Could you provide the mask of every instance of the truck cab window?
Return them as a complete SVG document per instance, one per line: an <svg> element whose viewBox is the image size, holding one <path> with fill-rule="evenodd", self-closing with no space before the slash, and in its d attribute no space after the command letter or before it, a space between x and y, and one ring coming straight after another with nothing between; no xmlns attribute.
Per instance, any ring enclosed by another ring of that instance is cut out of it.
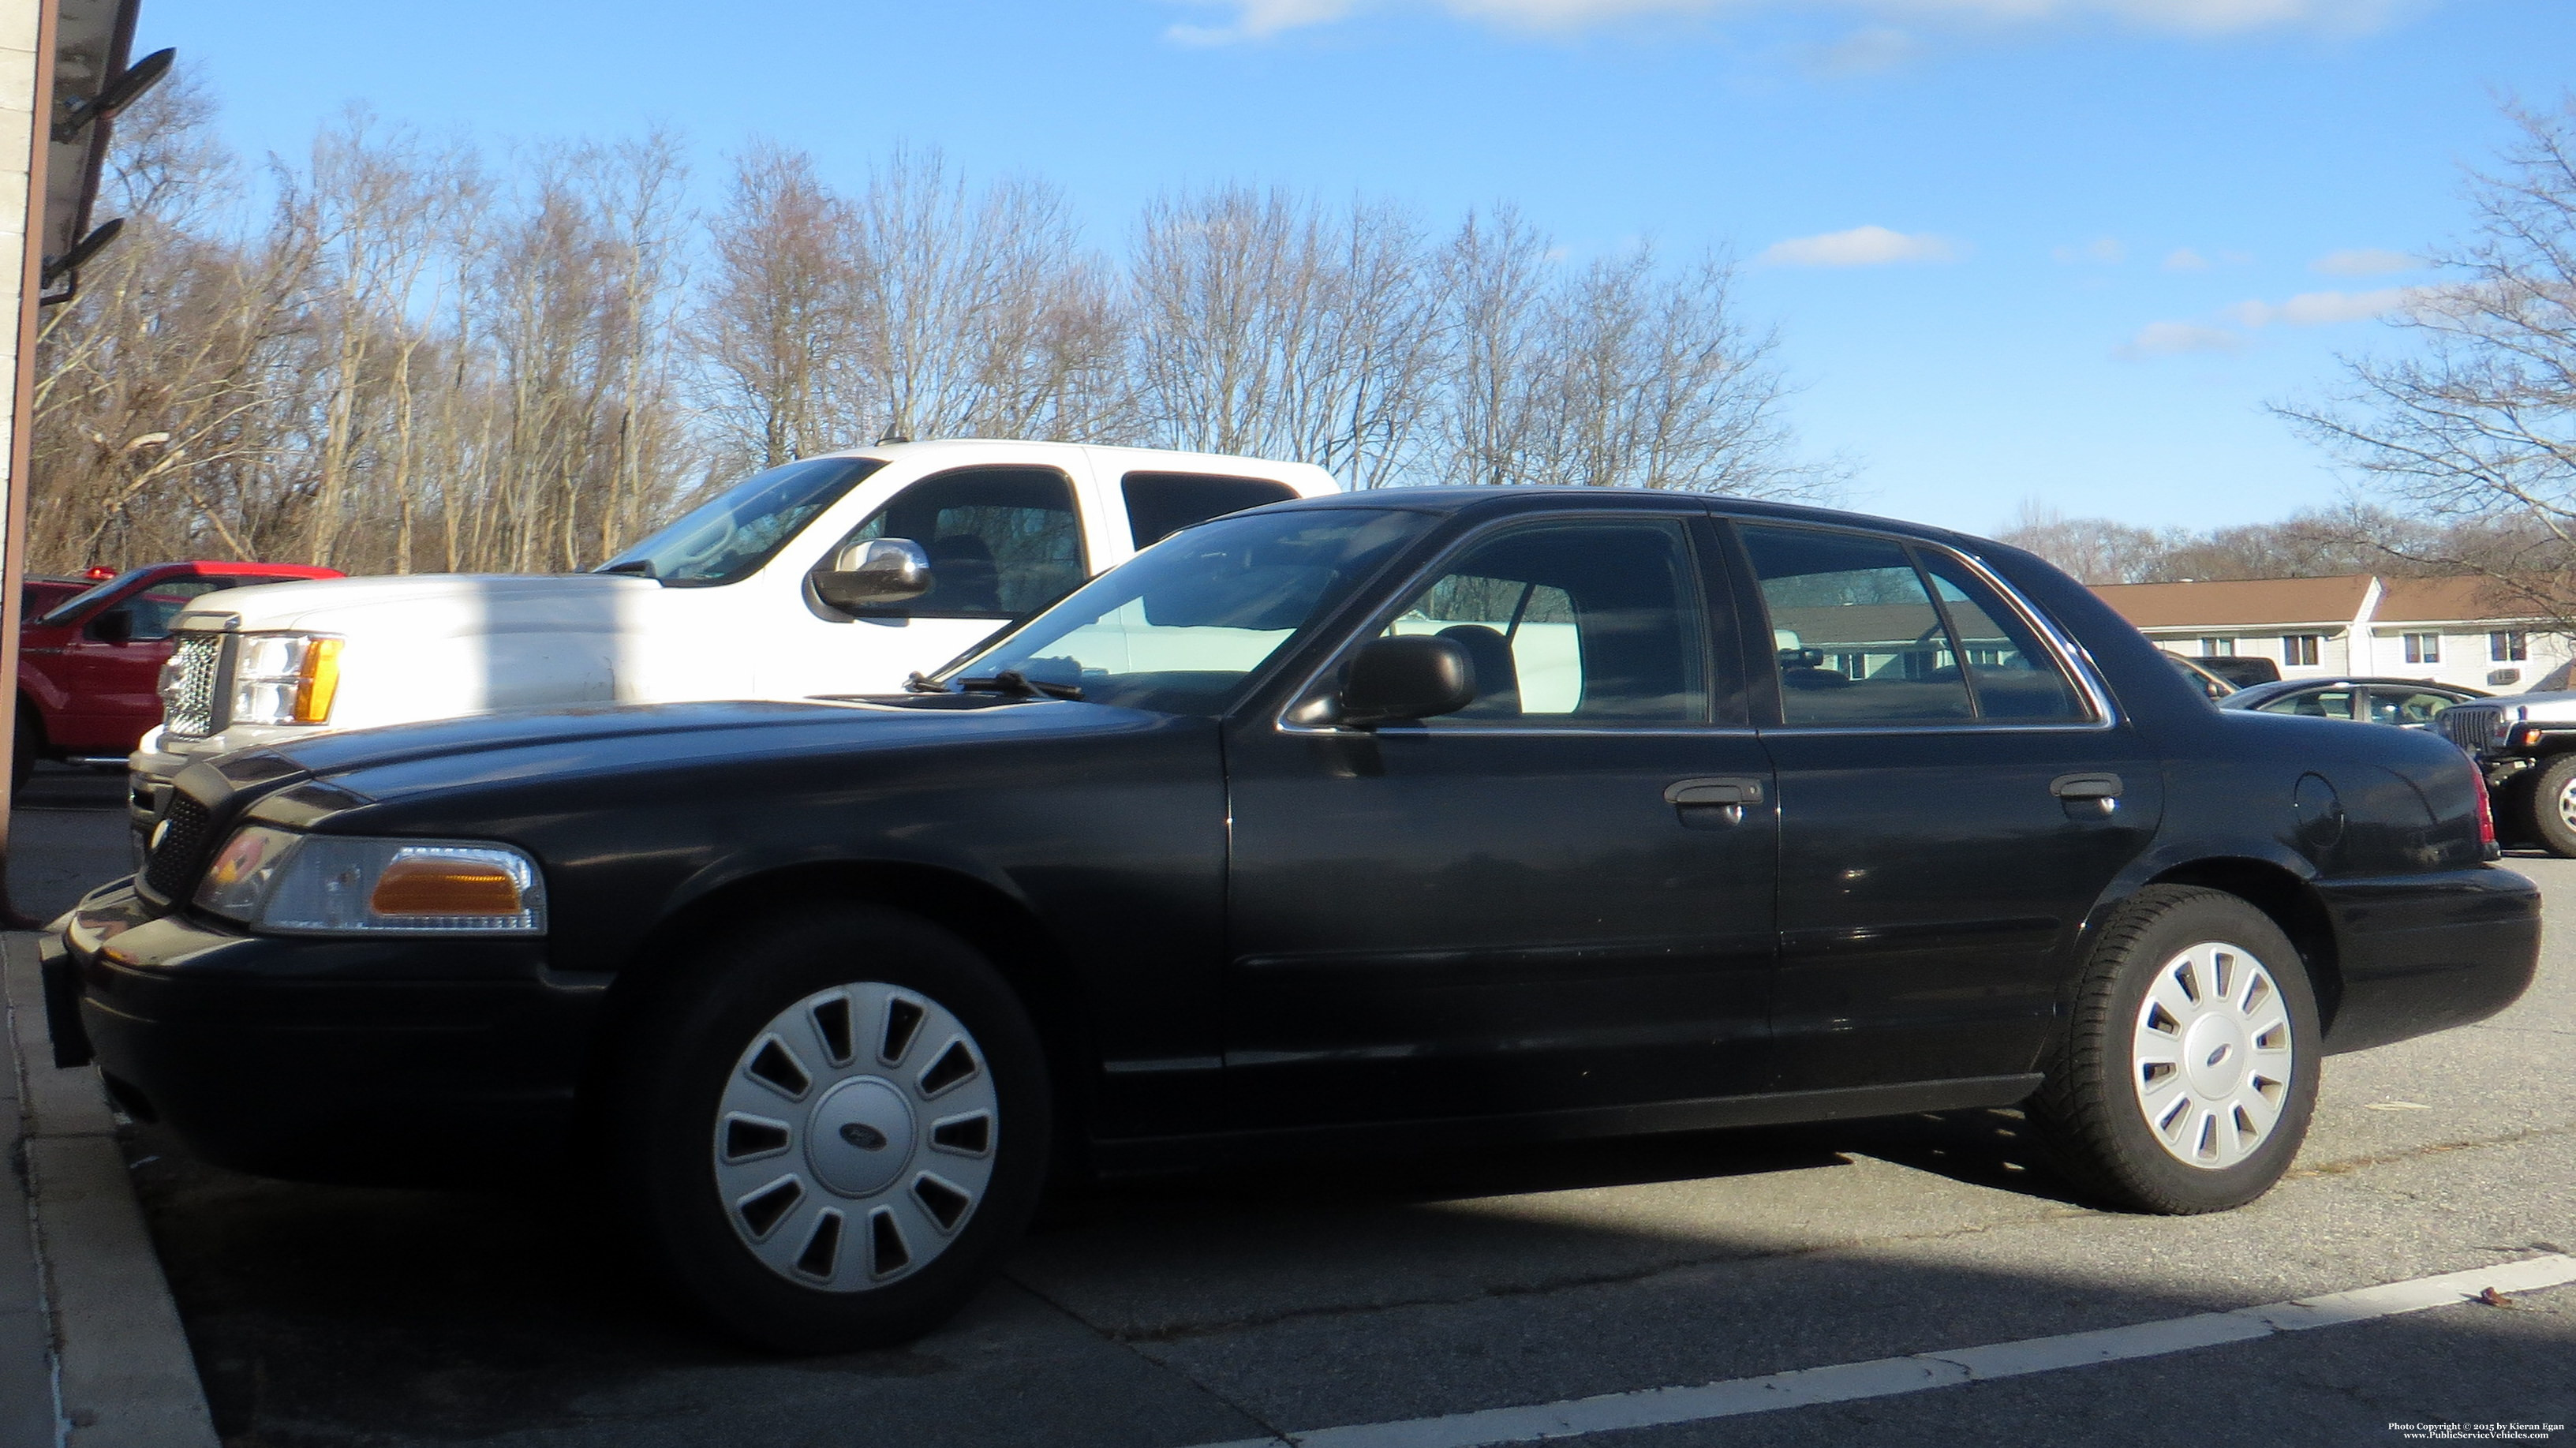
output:
<svg viewBox="0 0 2576 1448"><path fill-rule="evenodd" d="M1139 551L1183 528L1226 514L1294 498L1296 491L1284 483L1261 479L1169 472L1134 472L1124 475L1121 491L1129 519L1133 546Z"/></svg>
<svg viewBox="0 0 2576 1448"><path fill-rule="evenodd" d="M840 545L886 538L908 539L922 546L931 564L933 587L927 595L886 611L921 616L1012 618L1033 612L1067 593L1087 577L1072 487L1065 475L1049 468L988 467L957 470L914 483L848 535Z"/></svg>

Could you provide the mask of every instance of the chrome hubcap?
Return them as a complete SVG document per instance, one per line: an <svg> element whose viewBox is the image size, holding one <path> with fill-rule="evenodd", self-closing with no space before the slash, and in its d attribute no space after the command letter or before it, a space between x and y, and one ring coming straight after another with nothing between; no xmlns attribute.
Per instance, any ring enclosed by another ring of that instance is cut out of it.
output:
<svg viewBox="0 0 2576 1448"><path fill-rule="evenodd" d="M866 1290L903 1279L936 1258L970 1219L989 1187L998 1135L997 1096L979 1046L947 1009L917 993L879 982L858 982L817 992L774 1016L743 1052L726 1081L715 1119L712 1182L740 1239L765 1266L800 1285L841 1293Z"/></svg>
<svg viewBox="0 0 2576 1448"><path fill-rule="evenodd" d="M2291 1081L2292 1037L2287 1006L2273 978L2252 952L2231 944L2205 941L2177 953L2160 968L2139 1009L2133 1032L2132 1082L2137 1104L2151 1132L2170 1155L2190 1166L2214 1170L2234 1166L2269 1139L2278 1122Z"/></svg>
<svg viewBox="0 0 2576 1448"><path fill-rule="evenodd" d="M2572 832L2576 832L2576 778L2572 778L2561 790L2556 800L2556 809L2562 824Z"/></svg>

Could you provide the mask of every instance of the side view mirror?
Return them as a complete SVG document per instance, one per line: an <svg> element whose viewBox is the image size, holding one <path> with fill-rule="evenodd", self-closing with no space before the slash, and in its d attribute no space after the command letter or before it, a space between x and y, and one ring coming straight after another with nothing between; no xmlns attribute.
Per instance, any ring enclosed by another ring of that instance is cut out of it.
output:
<svg viewBox="0 0 2576 1448"><path fill-rule="evenodd" d="M911 600L930 592L934 582L930 564L923 547L909 539L866 540L846 545L810 576L817 596L828 605L848 611Z"/></svg>
<svg viewBox="0 0 2576 1448"><path fill-rule="evenodd" d="M1353 654L1340 695L1340 723L1364 729L1384 722L1427 718L1454 712L1472 703L1477 696L1473 665L1465 648L1450 638L1415 635L1373 639Z"/></svg>
<svg viewBox="0 0 2576 1448"><path fill-rule="evenodd" d="M134 635L134 619L131 609L120 607L102 613L90 621L85 630L88 637L99 642L112 645L120 645L132 642Z"/></svg>

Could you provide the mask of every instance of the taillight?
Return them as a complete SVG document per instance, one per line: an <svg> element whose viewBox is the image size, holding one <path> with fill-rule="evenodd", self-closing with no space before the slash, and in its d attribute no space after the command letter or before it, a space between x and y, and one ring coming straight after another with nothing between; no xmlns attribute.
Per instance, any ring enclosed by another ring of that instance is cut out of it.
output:
<svg viewBox="0 0 2576 1448"><path fill-rule="evenodd" d="M2491 858L2498 854L2498 841L2490 790L2483 771L2473 763L2471 769L2475 790L2476 808L2481 846Z"/></svg>

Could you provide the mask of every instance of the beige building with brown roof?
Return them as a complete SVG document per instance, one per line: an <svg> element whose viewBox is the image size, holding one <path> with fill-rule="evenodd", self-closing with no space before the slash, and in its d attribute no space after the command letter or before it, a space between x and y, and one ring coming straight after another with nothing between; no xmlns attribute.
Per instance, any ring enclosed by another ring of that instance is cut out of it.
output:
<svg viewBox="0 0 2576 1448"><path fill-rule="evenodd" d="M2095 586L2095 592L2161 647L2189 656L2261 656L2278 662L2283 677L2374 676L2422 679L2499 692L2565 686L2561 678L2571 657L2571 642L2492 602L2487 581L2477 578L2385 579L2371 574L2337 577Z"/></svg>

